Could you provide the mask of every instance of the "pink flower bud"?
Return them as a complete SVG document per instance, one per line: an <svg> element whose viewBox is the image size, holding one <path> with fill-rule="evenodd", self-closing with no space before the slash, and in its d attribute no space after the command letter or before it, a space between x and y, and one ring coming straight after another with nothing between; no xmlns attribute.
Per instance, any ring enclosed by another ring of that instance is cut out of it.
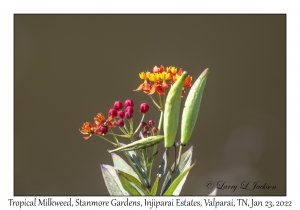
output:
<svg viewBox="0 0 300 210"><path fill-rule="evenodd" d="M149 130L149 126L145 125L147 126L144 126L144 131L148 131Z"/></svg>
<svg viewBox="0 0 300 210"><path fill-rule="evenodd" d="M131 119L133 115L131 115L133 114L129 112L125 112L125 118L130 119Z"/></svg>
<svg viewBox="0 0 300 210"><path fill-rule="evenodd" d="M104 125L103 124L100 128L100 132L104 134L106 134L108 131L108 127Z"/></svg>
<svg viewBox="0 0 300 210"><path fill-rule="evenodd" d="M123 112L122 110L118 112L118 117L122 119L126 116L125 115L124 110Z"/></svg>
<svg viewBox="0 0 300 210"><path fill-rule="evenodd" d="M125 101L124 104L125 107L131 106L132 108L134 106L134 102L130 99L129 99Z"/></svg>
<svg viewBox="0 0 300 210"><path fill-rule="evenodd" d="M149 123L149 126L153 127L155 123L154 122L153 120L149 120L148 125Z"/></svg>
<svg viewBox="0 0 300 210"><path fill-rule="evenodd" d="M156 133L158 131L157 127L153 127L152 130L153 133Z"/></svg>
<svg viewBox="0 0 300 210"><path fill-rule="evenodd" d="M158 67L156 66L154 66L153 71L153 73L158 73Z"/></svg>
<svg viewBox="0 0 300 210"><path fill-rule="evenodd" d="M164 72L165 70L165 68L162 64L160 67L160 73Z"/></svg>
<svg viewBox="0 0 300 210"><path fill-rule="evenodd" d="M116 117L117 115L117 111L113 108L111 108L108 113L109 116Z"/></svg>
<svg viewBox="0 0 300 210"><path fill-rule="evenodd" d="M124 125L124 121L121 119L120 118L117 122L117 124L119 127L123 127Z"/></svg>
<svg viewBox="0 0 300 210"><path fill-rule="evenodd" d="M116 101L114 104L114 109L117 110L117 111L122 109L123 107L123 105L121 101Z"/></svg>
<svg viewBox="0 0 300 210"><path fill-rule="evenodd" d="M149 111L149 105L146 103L142 103L140 106L140 111L145 114L146 113Z"/></svg>
<svg viewBox="0 0 300 210"><path fill-rule="evenodd" d="M148 124L145 122L141 122L141 126L144 127Z"/></svg>
<svg viewBox="0 0 300 210"><path fill-rule="evenodd" d="M127 106L125 112L130 112L132 115L134 112L134 111L132 107L131 106Z"/></svg>
<svg viewBox="0 0 300 210"><path fill-rule="evenodd" d="M144 137L148 135L147 131L144 131L143 134Z"/></svg>

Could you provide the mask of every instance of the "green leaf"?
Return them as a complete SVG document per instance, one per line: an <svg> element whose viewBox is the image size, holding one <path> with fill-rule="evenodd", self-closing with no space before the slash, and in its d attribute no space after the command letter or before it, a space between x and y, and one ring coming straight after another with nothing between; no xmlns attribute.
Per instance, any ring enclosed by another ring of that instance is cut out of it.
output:
<svg viewBox="0 0 300 210"><path fill-rule="evenodd" d="M151 190L151 195L154 196L155 196L157 191L159 180L160 178L158 174Z"/></svg>
<svg viewBox="0 0 300 210"><path fill-rule="evenodd" d="M145 195L149 195L149 192L143 184L137 179L133 176L123 171L120 171L118 172L119 176L122 176L126 178L126 179L134 184L135 184L135 186L139 188Z"/></svg>
<svg viewBox="0 0 300 210"><path fill-rule="evenodd" d="M118 171L119 178L121 182L123 187L130 195L139 196L141 195L139 191L119 172L121 171Z"/></svg>
<svg viewBox="0 0 300 210"><path fill-rule="evenodd" d="M154 161L156 156L158 153L158 151L156 151L149 160L148 163L147 167L148 166L151 166Z"/></svg>
<svg viewBox="0 0 300 210"><path fill-rule="evenodd" d="M131 143L113 150L109 150L110 153L114 152L129 151L141 149L147 148L155 145L161 142L164 138L164 136L160 135L156 135L158 136L152 136L136 141L135 141Z"/></svg>
<svg viewBox="0 0 300 210"><path fill-rule="evenodd" d="M164 152L164 153L160 166L159 164L158 174L156 174L160 177L159 178L163 177L164 173L165 175L166 167L166 152Z"/></svg>
<svg viewBox="0 0 300 210"><path fill-rule="evenodd" d="M129 166L125 160L124 160L118 155L114 153L111 153L114 165L114 168L117 170L119 170L127 173L133 176L140 181L138 176L136 172L134 171L130 165Z"/></svg>
<svg viewBox="0 0 300 210"><path fill-rule="evenodd" d="M152 169L155 158L158 153L158 151L156 151L152 156L148 162L147 167L148 175L148 179L150 183L151 181Z"/></svg>
<svg viewBox="0 0 300 210"><path fill-rule="evenodd" d="M187 151L182 154L181 159L179 164L178 169L176 172L175 178L176 178L187 168L191 165L192 159L193 150L193 146L191 146ZM163 184L161 194L162 196L168 188L171 184L171 175L168 173ZM176 190L174 193L174 195L179 195L184 184L186 180L187 179L183 179L176 189ZM172 170L174 170L174 165L173 163Z"/></svg>
<svg viewBox="0 0 300 210"><path fill-rule="evenodd" d="M128 157L128 161L133 165L140 179L140 181L141 181L146 185L148 183L147 178L146 170L144 166L142 166L142 164L140 162L139 157L138 159L137 155L135 151L125 151L126 157Z"/></svg>
<svg viewBox="0 0 300 210"><path fill-rule="evenodd" d="M195 161L192 165L187 168L175 179L167 190L164 194L164 196L168 196L173 195L173 193L176 189L177 187L184 178L186 178L186 177L191 169L192 169L196 162Z"/></svg>
<svg viewBox="0 0 300 210"><path fill-rule="evenodd" d="M106 186L111 196L112 195L129 195L128 193L123 187L120 181L115 169L112 166L103 164L101 162L100 166L103 176Z"/></svg>

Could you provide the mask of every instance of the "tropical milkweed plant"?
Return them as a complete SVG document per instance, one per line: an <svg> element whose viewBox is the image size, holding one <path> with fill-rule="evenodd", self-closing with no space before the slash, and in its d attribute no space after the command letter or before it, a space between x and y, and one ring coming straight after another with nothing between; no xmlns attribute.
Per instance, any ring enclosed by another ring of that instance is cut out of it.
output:
<svg viewBox="0 0 300 210"><path fill-rule="evenodd" d="M135 91L142 91L152 99L154 105L160 110L160 119L157 125L153 120L144 121L146 115L149 110L149 105L145 103L140 104L139 111L143 114L139 124L135 129L133 125L134 109L134 103L130 98L123 103L115 100L114 107L109 110L107 120L103 113L98 113L94 119L94 124L89 122L85 122L80 130L81 134L86 134L83 139L87 140L92 136L96 136L101 138L109 143L114 147L107 151L111 155L113 162L113 166L101 163L100 166L107 189L110 195L131 195L135 196L142 195L161 195L165 196L172 195L179 195L190 171L194 166L196 162L192 162L193 146L184 151L189 141L196 123L203 93L209 73L209 69L205 69L192 85L192 75L175 67L155 66L152 72L142 72L138 75L143 81ZM180 142L175 142L175 138L178 130L180 114L181 116L181 133ZM161 156L161 162L158 169L153 170L154 160ZM159 143L164 143L165 150L164 154L159 154L157 148ZM174 146L175 156L175 161L171 164L170 157L170 149ZM180 107L181 101L185 99L185 104L182 113ZM159 182L164 178L162 189L158 190ZM191 89L186 97L186 88ZM152 181L153 173L156 173L156 178ZM157 93L157 100L153 98ZM126 140L119 141L121 138Z"/></svg>

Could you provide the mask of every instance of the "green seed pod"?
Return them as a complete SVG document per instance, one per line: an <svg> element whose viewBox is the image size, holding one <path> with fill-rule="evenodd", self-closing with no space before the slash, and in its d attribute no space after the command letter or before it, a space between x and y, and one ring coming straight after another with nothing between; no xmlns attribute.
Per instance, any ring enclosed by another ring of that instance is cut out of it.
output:
<svg viewBox="0 0 300 210"><path fill-rule="evenodd" d="M181 143L182 145L186 145L191 136L192 133L196 123L200 106L203 93L207 78L209 73L209 69L207 67L202 73L192 86L190 91L186 99L184 108L183 110L181 128Z"/></svg>
<svg viewBox="0 0 300 210"><path fill-rule="evenodd" d="M163 140L164 136L160 135L156 135L158 136L152 136L136 141L126 145L113 150L109 150L109 153L115 152L128 151L136 150L141 149L147 148L155 145L159 143Z"/></svg>
<svg viewBox="0 0 300 210"><path fill-rule="evenodd" d="M176 135L178 128L179 115L182 90L184 83L185 80L188 76L188 74L185 70L180 77L174 84L171 88L167 96L165 104L163 123L165 140L164 139L165 147L168 148L172 146L173 146Z"/></svg>

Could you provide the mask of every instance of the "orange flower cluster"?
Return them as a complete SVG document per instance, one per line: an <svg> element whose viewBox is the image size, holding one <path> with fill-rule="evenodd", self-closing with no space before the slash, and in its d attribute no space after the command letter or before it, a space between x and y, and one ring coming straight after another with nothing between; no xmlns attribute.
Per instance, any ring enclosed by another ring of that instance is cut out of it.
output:
<svg viewBox="0 0 300 210"><path fill-rule="evenodd" d="M114 124L112 115L111 117L110 115L106 121L105 122L105 117L102 113L98 113L96 117L94 117L94 120L95 122L93 126L90 122L85 122L82 127L82 128L78 130L83 134L87 134L89 136L82 137L86 140L88 140L93 134L102 135L106 134L108 132L108 128L112 127L112 128L116 127Z"/></svg>
<svg viewBox="0 0 300 210"><path fill-rule="evenodd" d="M169 88L169 86L175 83L182 74L182 68L180 68L177 72L177 68L172 66L165 68L165 67L161 65L160 67L155 66L152 73L148 71L139 73L140 78L145 81L134 91L138 91L142 90L149 95L151 95L155 93L156 92L161 95L165 94L165 90ZM184 87L189 88L191 87L192 77L188 76L184 83ZM183 95L185 91L183 89ZM148 82L149 79L149 84Z"/></svg>

